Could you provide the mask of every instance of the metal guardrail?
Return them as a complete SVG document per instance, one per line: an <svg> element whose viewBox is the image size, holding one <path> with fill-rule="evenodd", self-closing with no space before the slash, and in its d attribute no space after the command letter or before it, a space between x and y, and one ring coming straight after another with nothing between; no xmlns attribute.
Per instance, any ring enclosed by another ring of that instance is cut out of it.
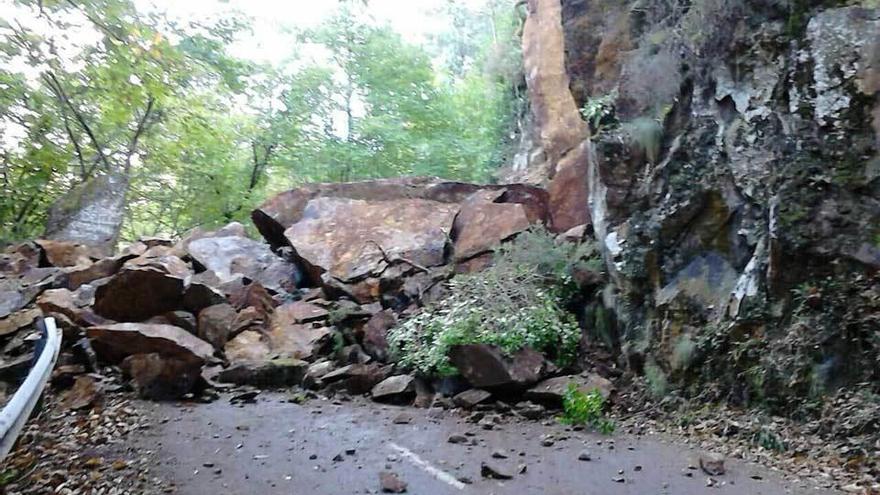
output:
<svg viewBox="0 0 880 495"><path fill-rule="evenodd" d="M36 346L34 364L25 379L6 406L0 412L0 461L4 458L12 449L21 431L35 407L50 377L60 352L61 340L61 332L57 329L54 318L49 317L37 322L37 326L42 335Z"/></svg>

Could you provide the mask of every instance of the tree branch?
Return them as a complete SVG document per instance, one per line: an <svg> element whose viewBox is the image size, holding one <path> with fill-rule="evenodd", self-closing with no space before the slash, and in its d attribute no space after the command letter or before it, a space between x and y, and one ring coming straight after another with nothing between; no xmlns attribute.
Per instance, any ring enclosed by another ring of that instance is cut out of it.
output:
<svg viewBox="0 0 880 495"><path fill-rule="evenodd" d="M102 146L98 141L95 135L83 116L67 96L56 76L51 71L45 72L54 83L50 85L58 98L65 103L72 112L77 121L86 133L91 141L97 153L100 160L104 165L108 172L112 168L105 154Z"/></svg>
<svg viewBox="0 0 880 495"><path fill-rule="evenodd" d="M147 105L134 133L130 142L125 161L125 174L128 175L131 167L131 159L137 149L138 143L143 133L149 125L148 120L154 108L155 99L151 96L148 97Z"/></svg>
<svg viewBox="0 0 880 495"><path fill-rule="evenodd" d="M62 115L62 118L66 132L74 147L79 165L81 179L84 180L87 178L86 171L82 149L78 140L72 130L69 124L69 120L65 103L64 98L61 97L63 90L53 87L53 81L43 73L42 78L52 90L58 100Z"/></svg>

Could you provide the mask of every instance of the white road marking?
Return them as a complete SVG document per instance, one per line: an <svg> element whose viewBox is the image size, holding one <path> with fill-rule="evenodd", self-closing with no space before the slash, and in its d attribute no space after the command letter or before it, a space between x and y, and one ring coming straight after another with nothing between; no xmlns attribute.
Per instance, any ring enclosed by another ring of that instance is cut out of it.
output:
<svg viewBox="0 0 880 495"><path fill-rule="evenodd" d="M465 484L460 481L450 474L435 467L427 461L421 458L416 454L408 449L390 441L387 445L414 464L416 466L425 471L435 478L452 486L460 490L464 490Z"/></svg>

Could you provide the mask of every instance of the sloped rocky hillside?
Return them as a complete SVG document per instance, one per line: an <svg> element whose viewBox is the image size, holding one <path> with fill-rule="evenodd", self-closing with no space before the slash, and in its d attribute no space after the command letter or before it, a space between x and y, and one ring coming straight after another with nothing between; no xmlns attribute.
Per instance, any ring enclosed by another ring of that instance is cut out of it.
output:
<svg viewBox="0 0 880 495"><path fill-rule="evenodd" d="M715 398L746 402L784 403L786 398L829 393L841 386L868 382L875 393L880 373L880 179L880 10L876 2L740 0L659 1L529 0L524 35L525 68L534 119L531 146L508 177L547 183L557 229L588 221L601 247L610 280L600 298L613 313L613 339L625 362L660 385L673 381Z"/></svg>

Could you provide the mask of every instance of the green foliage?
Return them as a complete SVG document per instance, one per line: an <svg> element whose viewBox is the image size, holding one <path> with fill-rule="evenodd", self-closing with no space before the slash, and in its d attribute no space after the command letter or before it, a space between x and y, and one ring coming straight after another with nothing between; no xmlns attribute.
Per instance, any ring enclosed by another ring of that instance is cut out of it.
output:
<svg viewBox="0 0 880 495"><path fill-rule="evenodd" d="M763 427L755 433L753 437L753 443L762 447L768 450L779 452L783 452L787 450L787 447L784 441L774 432L766 428Z"/></svg>
<svg viewBox="0 0 880 495"><path fill-rule="evenodd" d="M604 416L605 401L601 394L598 390L592 390L586 393L580 391L574 382L569 384L563 398L563 416L559 418L562 423L572 425L586 425L604 434L614 433L615 424Z"/></svg>
<svg viewBox="0 0 880 495"><path fill-rule="evenodd" d="M129 176L128 205L123 239L160 233L176 235L196 226L211 227L246 218L252 208L272 193L307 182L352 180L415 174L487 182L498 165L504 163L518 106L521 71L514 11L499 0L489 0L478 10L453 0L442 13L454 26L426 48L409 43L387 26L376 22L367 6L344 1L337 13L318 27L301 33L291 53L322 53L314 60L295 55L283 66L267 66L235 58L226 50L249 26L236 16L209 23L178 24L159 13L143 13L134 0L86 0L71 2L21 0L14 7L35 21L0 23L0 241L39 236L52 201L96 174L116 171ZM436 54L456 54L437 65ZM69 47L71 36L88 40Z"/></svg>
<svg viewBox="0 0 880 495"><path fill-rule="evenodd" d="M603 122L612 118L614 114L614 104L618 97L616 90L607 94L587 99L584 105L581 109L581 114L590 126L591 133L595 136L601 133Z"/></svg>
<svg viewBox="0 0 880 495"><path fill-rule="evenodd" d="M450 296L389 331L389 344L396 359L401 365L427 375L447 375L457 373L447 358L448 349L457 344L482 343L497 345L505 352L513 353L527 346L543 352L563 367L573 363L580 338L580 331L572 315L563 308L576 289L571 278L571 270L576 264L585 262L583 257L593 254L593 247L565 244L557 245L550 234L542 230L531 230L522 234L514 241L502 247L495 257L493 266L480 273L457 276L449 282Z"/></svg>

